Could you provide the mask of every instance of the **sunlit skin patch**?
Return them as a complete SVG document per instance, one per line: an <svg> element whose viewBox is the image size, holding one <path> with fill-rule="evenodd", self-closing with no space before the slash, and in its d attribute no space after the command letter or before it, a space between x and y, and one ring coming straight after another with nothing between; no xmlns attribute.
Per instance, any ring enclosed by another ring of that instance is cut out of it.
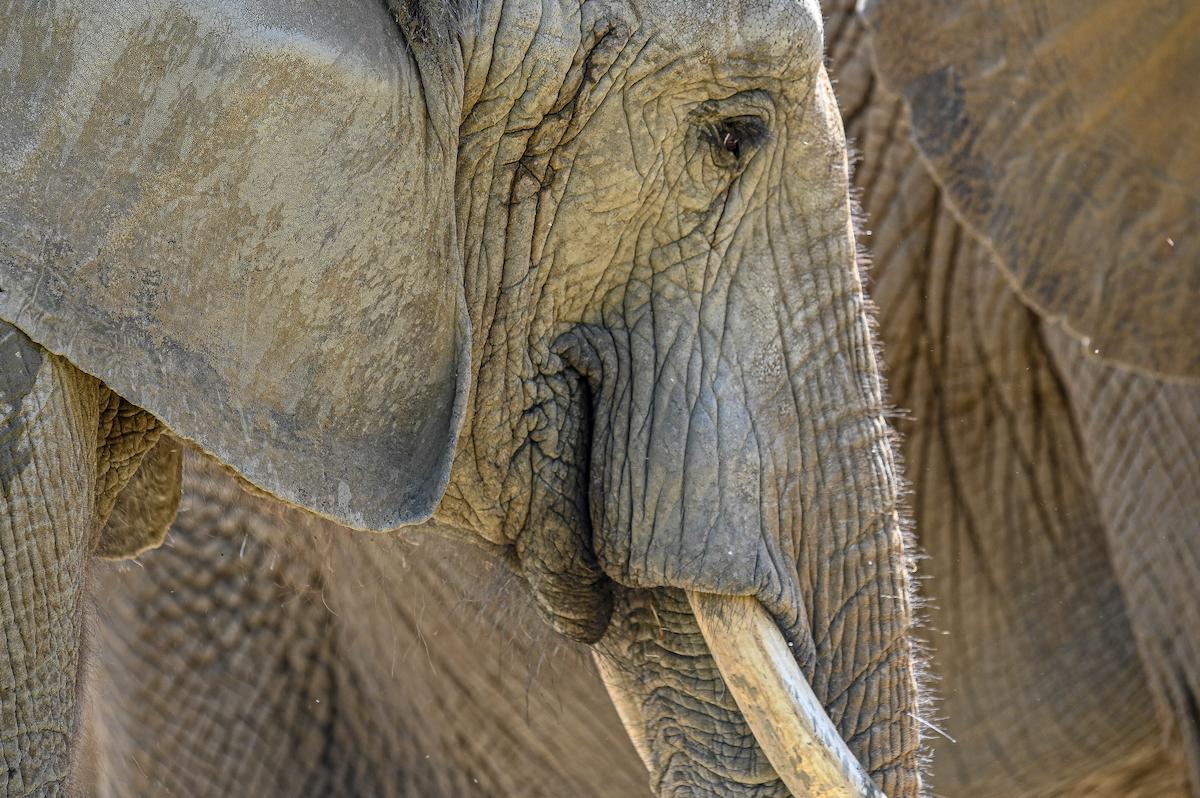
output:
<svg viewBox="0 0 1200 798"><path fill-rule="evenodd" d="M462 150L464 162L489 161L513 176L492 181L499 188L487 210L472 207L465 249L508 264L493 311L472 321L481 336L475 408L463 438L484 443L462 448L439 517L471 528L493 543L521 548L527 574L548 580L539 591L554 618L583 640L602 634L605 601L585 599L586 587L618 583L668 584L774 595L785 626L797 624L795 580L776 576L767 541L772 534L736 535L734 529L778 526L775 511L760 511L742 432L755 428L745 396L729 390L739 380L755 380L765 394L794 397L777 328L823 315L815 291L843 292L840 259L845 195L835 189L841 150L837 131L824 124L829 104L821 86L820 38L789 16L755 27L763 34L716 43L703 31L662 30L621 11L610 9L581 23L594 32L558 55L569 80L560 91L531 73L519 117L496 142L482 135L494 104L486 88ZM693 479L685 487L661 476L678 469L629 469L646 458L598 447L637 432L631 445L669 450L659 439L669 427L695 430L687 460L708 447L728 452L744 485L737 502L718 501L716 488ZM669 528L685 523L682 510L656 524L649 498L676 491L738 516L719 525L728 541L704 547L705 532L680 533L668 544ZM758 400L754 411L791 435L799 428L789 402ZM565 360L547 345L586 328L602 333ZM795 361L812 364L816 337L796 327ZM712 553L734 551L705 567L687 552L694 545ZM783 470L762 489L776 494L795 489ZM604 389L638 370L632 364L654 364L610 396ZM794 448L769 455L795 471ZM524 424L506 445L492 444L511 429L514 416ZM491 274L483 260L466 270L473 278ZM607 346L608 361L577 352ZM530 237L528 247L514 247L514 230ZM561 31L578 35L578 24L563 19ZM712 425L719 387L722 423ZM818 281L813 275L831 269L836 281ZM695 391L714 413L696 410ZM531 483L544 502L528 502ZM693 585L708 574L721 584ZM467 290L488 297L491 285ZM797 293L786 302L777 301L784 290ZM635 421L656 414L658 425Z"/></svg>

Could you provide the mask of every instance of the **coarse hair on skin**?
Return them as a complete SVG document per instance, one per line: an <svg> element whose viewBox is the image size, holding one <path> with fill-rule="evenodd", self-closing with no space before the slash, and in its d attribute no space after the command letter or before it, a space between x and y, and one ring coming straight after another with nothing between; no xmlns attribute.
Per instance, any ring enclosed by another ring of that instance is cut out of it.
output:
<svg viewBox="0 0 1200 798"><path fill-rule="evenodd" d="M916 687L916 719L919 737L917 763L923 786L923 794L929 794L929 783L932 770L932 753L928 741L930 731L949 738L941 729L942 719L938 713L938 696L934 684L937 678L930 669L929 644L915 633L918 628L928 628L927 599L918 590L918 586L925 578L920 575L917 564L926 557L917 544L911 503L912 487L905 474L900 437L892 419L905 418L909 412L893 405L888 390L887 365L883 356L878 328L878 309L870 294L872 257L864 242L868 230L867 217L860 200L862 192L853 182L853 174L861 159L861 153L852 141L847 138L847 161L851 179L849 188L851 219L854 236L856 261L864 294L864 305L874 358L879 372L882 405L887 423L887 444L890 449L895 470L896 500L902 546L903 566L908 575L907 598L911 621L906 634L909 643Z"/></svg>

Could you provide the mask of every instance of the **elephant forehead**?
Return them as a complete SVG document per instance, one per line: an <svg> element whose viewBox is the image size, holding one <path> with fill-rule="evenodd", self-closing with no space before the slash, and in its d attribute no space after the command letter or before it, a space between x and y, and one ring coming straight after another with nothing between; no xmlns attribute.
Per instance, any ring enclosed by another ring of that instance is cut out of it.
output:
<svg viewBox="0 0 1200 798"><path fill-rule="evenodd" d="M656 32L665 48L680 53L698 53L705 61L742 60L766 63L819 63L823 52L823 25L818 0L636 0L636 8L643 19L654 21L662 30Z"/></svg>
<svg viewBox="0 0 1200 798"><path fill-rule="evenodd" d="M0 316L80 367L280 497L355 526L389 528L427 516L445 484L463 333L459 313L447 154L425 107L422 83L387 10L371 0L214 5L143 2L126 6L80 0L44 13L18 2L0 62L20 65L0 86L1 136L0 211Z"/></svg>

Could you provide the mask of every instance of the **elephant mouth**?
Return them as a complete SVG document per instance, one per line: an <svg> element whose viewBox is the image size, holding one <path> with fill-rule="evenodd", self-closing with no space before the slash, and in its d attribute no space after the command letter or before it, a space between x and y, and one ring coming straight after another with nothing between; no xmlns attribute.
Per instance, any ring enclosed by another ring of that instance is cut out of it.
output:
<svg viewBox="0 0 1200 798"><path fill-rule="evenodd" d="M777 777L792 795L820 798L884 798L841 736L800 669L787 642L772 617L757 599L747 596L726 596L696 591L685 591L687 604L721 678L751 734ZM600 675L636 749L652 773L657 752L652 751L640 703L631 693L623 664L598 649L594 657Z"/></svg>

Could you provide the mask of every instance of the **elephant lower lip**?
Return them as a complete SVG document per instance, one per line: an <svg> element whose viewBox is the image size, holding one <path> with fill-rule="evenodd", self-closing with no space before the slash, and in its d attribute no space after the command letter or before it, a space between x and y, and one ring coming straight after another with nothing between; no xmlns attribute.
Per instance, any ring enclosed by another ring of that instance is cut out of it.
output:
<svg viewBox="0 0 1200 798"><path fill-rule="evenodd" d="M884 798L860 763L855 759L801 672L777 626L756 598L741 596L735 597L688 591L688 599L711 654L725 682L764 753L793 795L817 798Z"/></svg>

